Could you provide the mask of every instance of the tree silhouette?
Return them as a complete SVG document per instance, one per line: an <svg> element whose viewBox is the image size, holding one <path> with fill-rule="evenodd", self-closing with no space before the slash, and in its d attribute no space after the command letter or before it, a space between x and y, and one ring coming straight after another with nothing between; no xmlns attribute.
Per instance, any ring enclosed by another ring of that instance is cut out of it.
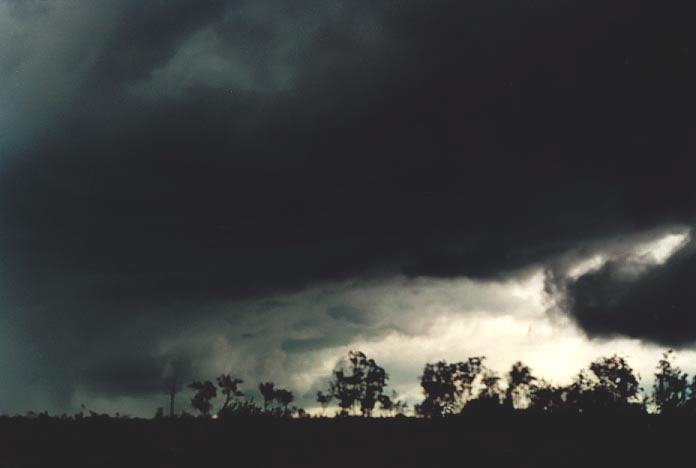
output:
<svg viewBox="0 0 696 468"><path fill-rule="evenodd" d="M259 384L259 390L262 395L264 402L264 411L269 411L274 401L277 402L280 407L273 410L274 413L281 416L287 416L293 414L291 413L297 409L291 410L288 408L294 399L292 392L288 390L275 387L274 383L268 382Z"/></svg>
<svg viewBox="0 0 696 468"><path fill-rule="evenodd" d="M425 396L424 401L416 407L416 412L422 416L431 418L440 417L458 412L471 395L475 379L481 373L484 357L473 357L464 362L448 364L444 361L440 361L434 364L426 363L421 379L421 383Z"/></svg>
<svg viewBox="0 0 696 468"><path fill-rule="evenodd" d="M262 396L263 400L264 410L268 409L269 405L271 405L276 396L274 385L272 382L268 382L264 383L259 383L259 390Z"/></svg>
<svg viewBox="0 0 696 468"><path fill-rule="evenodd" d="M537 379L533 376L529 367L519 361L514 363L507 376L507 387L505 393L505 402L506 406L512 409L520 409L525 408L530 405L533 398L532 394L535 389L535 383Z"/></svg>
<svg viewBox="0 0 696 468"><path fill-rule="evenodd" d="M284 413L287 413L289 404L295 399L291 391L283 389L277 389L275 392L275 400L283 407Z"/></svg>
<svg viewBox="0 0 696 468"><path fill-rule="evenodd" d="M393 389L391 395L382 394L379 399L381 409L389 416L404 415L408 408L408 404L401 400L400 400L398 395L396 391Z"/></svg>
<svg viewBox="0 0 696 468"><path fill-rule="evenodd" d="M243 383L243 379L234 378L227 374L222 374L217 379L217 384L225 398L222 406L218 413L221 415L229 409L232 402L238 398L243 396L243 392L239 389L239 385Z"/></svg>
<svg viewBox="0 0 696 468"><path fill-rule="evenodd" d="M208 416L212 408L211 400L217 396L217 390L213 383L209 381L199 382L201 381L195 381L189 385L189 388L197 391L191 399L191 406L198 411L204 416Z"/></svg>
<svg viewBox="0 0 696 468"><path fill-rule="evenodd" d="M563 402L562 409L566 412L582 413L593 408L592 397L592 393L595 386L595 382L590 371L586 369L582 369L575 377L571 385L564 388L559 388Z"/></svg>
<svg viewBox="0 0 696 468"><path fill-rule="evenodd" d="M499 404L503 396L503 392L500 387L500 377L493 371L485 368L481 381L482 386L478 396L479 399L484 399L494 401Z"/></svg>
<svg viewBox="0 0 696 468"><path fill-rule="evenodd" d="M421 379L421 386L425 394L425 398L423 402L416 406L416 412L421 415L427 417L439 417L452 413L454 408L458 401L459 389L456 380L457 368L457 364L448 364L444 361L440 361L434 364L426 363Z"/></svg>
<svg viewBox="0 0 696 468"><path fill-rule="evenodd" d="M609 357L604 357L597 360L590 364L590 369L597 381L592 389L594 405L606 409L626 409L639 402L639 393L641 390L638 379L639 379L625 359L616 355Z"/></svg>
<svg viewBox="0 0 696 468"><path fill-rule="evenodd" d="M576 414L585 413L606 414L620 412L645 413L647 397L643 397L638 376L625 358L615 354L608 357L600 357L579 372L568 386L555 386L535 377L528 366L519 361L514 363L506 375L507 384L503 389L501 377L483 364L485 357L472 357L462 362L448 363L444 361L426 364L419 381L424 393L424 400L415 407L415 414L428 418L438 418L463 412L493 415L504 410L528 410L532 412ZM318 390L316 396L323 412L334 398L340 407L339 415L360 415L370 418L379 407L384 415L392 416L406 413L407 406L393 390L390 395L384 392L389 377L385 370L362 352L351 351L334 369L327 393ZM225 397L218 415L260 415L265 413L278 417L306 415L292 404L294 397L291 391L275 387L273 382L261 382L258 387L263 399L263 409L251 401L238 400L243 394L239 387L243 380L224 374L217 377L217 387L209 381L191 383L189 387L196 391L190 403L202 416L209 416L213 407L212 403L218 392ZM678 410L696 413L696 376L689 384L687 374L673 364L673 351L669 349L658 363L651 402L660 413L667 414ZM166 380L172 403L177 390L176 380Z"/></svg>
<svg viewBox="0 0 696 468"><path fill-rule="evenodd" d="M502 404L504 401L505 392L500 388L500 377L493 371L484 367L481 372L480 387L478 394L475 399L466 403L462 409L462 413L494 414L500 412L505 408Z"/></svg>
<svg viewBox="0 0 696 468"><path fill-rule="evenodd" d="M687 398L687 374L682 372L680 368L673 365L673 350L669 350L664 353L662 358L658 363L658 371L655 376L653 399L655 406L660 413L670 413L675 411L682 407L685 403Z"/></svg>
<svg viewBox="0 0 696 468"><path fill-rule="evenodd" d="M323 414L326 409L326 408L330 403L333 398L331 394L325 394L321 391L317 391L317 396L316 398L319 404L321 405Z"/></svg>
<svg viewBox="0 0 696 468"><path fill-rule="evenodd" d="M599 413L622 411L636 411L641 409L639 394L641 390L637 376L624 358L614 355L610 357L602 357L591 363L589 367L580 371L568 387L555 387L545 384L532 386L532 403L533 409L541 409L547 412L586 413L590 412Z"/></svg>
<svg viewBox="0 0 696 468"><path fill-rule="evenodd" d="M537 380L531 393L531 400L528 409L534 412L555 413L565 410L565 398L567 393L567 389L555 386L543 380Z"/></svg>
<svg viewBox="0 0 696 468"><path fill-rule="evenodd" d="M363 416L370 416L376 405L380 400L389 377L383 368L376 364L375 359L369 359L364 353L357 351L350 351L346 363L333 371L333 378L329 385L329 395L337 400L342 414L346 416L358 408Z"/></svg>

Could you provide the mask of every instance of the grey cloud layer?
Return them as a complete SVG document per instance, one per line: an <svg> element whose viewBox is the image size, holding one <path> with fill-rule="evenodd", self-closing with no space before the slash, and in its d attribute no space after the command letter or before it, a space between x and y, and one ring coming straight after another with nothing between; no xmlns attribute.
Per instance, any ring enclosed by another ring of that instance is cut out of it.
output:
<svg viewBox="0 0 696 468"><path fill-rule="evenodd" d="M389 2L300 1L48 2L0 1L0 145L0 297L3 322L28 349L24 374L51 368L46 378L66 400L77 386L136 396L153 392L167 360L180 360L185 373L196 373L194 350L163 356L158 343L221 314L221 305L304 288L317 282L396 275L498 277L518 269L550 262L593 243L667 225L694 223L692 139L686 112L693 107L689 69L695 48L688 1L657 11L649 2L599 1ZM285 350L312 349L352 340L351 329L364 330L372 312L336 304L314 335L282 339ZM658 338L671 332L623 327L626 314L619 314L611 330ZM575 299L579 323L590 326ZM669 329L676 321L651 324ZM572 294L584 298L579 285Z"/></svg>

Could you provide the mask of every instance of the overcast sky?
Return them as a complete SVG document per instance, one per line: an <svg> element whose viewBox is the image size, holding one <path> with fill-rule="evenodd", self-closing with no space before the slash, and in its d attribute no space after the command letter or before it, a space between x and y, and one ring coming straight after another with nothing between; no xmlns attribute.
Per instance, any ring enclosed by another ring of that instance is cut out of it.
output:
<svg viewBox="0 0 696 468"><path fill-rule="evenodd" d="M676 348L682 368L696 371L696 287L696 239L690 233L696 219L693 69L696 45L691 1L677 0L663 6L643 0L375 0L367 3L345 0L0 0L0 413L31 410L74 411L83 403L94 410L149 415L164 402L162 378L173 371L185 379L210 379L225 371L245 379L250 390L262 379L293 389L301 405L309 406L339 358L351 348L366 351L391 373L393 386L413 403L419 398L418 377L425 362L484 354L490 367L502 372L520 358L549 381L564 383L595 357L616 352L626 356L648 382L662 349Z"/></svg>

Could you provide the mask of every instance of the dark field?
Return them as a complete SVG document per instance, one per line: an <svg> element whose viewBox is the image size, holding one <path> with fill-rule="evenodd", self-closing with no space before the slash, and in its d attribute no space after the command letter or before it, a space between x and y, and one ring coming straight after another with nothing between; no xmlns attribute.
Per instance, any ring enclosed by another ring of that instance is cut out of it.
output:
<svg viewBox="0 0 696 468"><path fill-rule="evenodd" d="M10 418L0 419L0 467L76 466L103 467L149 466L158 467L202 467L206 466L271 467L279 466L300 467L479 466L522 466L526 467L601 466L625 467L639 464L660 467L678 463L688 466L693 454L693 421L687 417L673 418L646 415L618 418L531 416L525 415L491 419L456 417L439 421L403 418L389 419L314 419L292 420L259 419L218 421L201 419L179 420L144 420L88 419L73 421Z"/></svg>

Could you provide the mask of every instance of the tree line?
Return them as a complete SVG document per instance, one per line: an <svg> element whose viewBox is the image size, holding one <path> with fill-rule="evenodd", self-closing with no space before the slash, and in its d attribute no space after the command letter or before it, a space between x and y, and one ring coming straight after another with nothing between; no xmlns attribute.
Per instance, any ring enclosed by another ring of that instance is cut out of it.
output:
<svg viewBox="0 0 696 468"><path fill-rule="evenodd" d="M622 356L616 355L599 358L578 373L569 385L562 386L554 385L534 375L530 367L521 362L514 363L508 372L501 376L485 365L485 356L475 356L460 362L440 361L426 364L420 377L423 400L411 408L393 391L387 391L389 374L373 359L358 351L352 351L336 366L325 390L316 392L316 400L322 409L321 416L325 415L328 407L335 403L337 416L400 416L413 415L424 418L434 419L472 413L485 414L520 413L564 414L651 413L670 414L696 410L696 375L689 381L688 375L674 364L674 353L669 349L659 361L651 394L645 393L640 384L640 377ZM243 380L223 373L214 381L195 381L187 386L195 392L189 403L200 417L224 418L234 416L308 417L307 411L292 405L295 397L291 391L277 387L271 382L259 383L258 388L262 398L261 404L246 398L241 388ZM175 380L166 383L170 399L170 416L174 416L174 398L180 389ZM165 416L161 407L156 415ZM216 408L212 402L221 400ZM183 416L193 416L183 411Z"/></svg>

